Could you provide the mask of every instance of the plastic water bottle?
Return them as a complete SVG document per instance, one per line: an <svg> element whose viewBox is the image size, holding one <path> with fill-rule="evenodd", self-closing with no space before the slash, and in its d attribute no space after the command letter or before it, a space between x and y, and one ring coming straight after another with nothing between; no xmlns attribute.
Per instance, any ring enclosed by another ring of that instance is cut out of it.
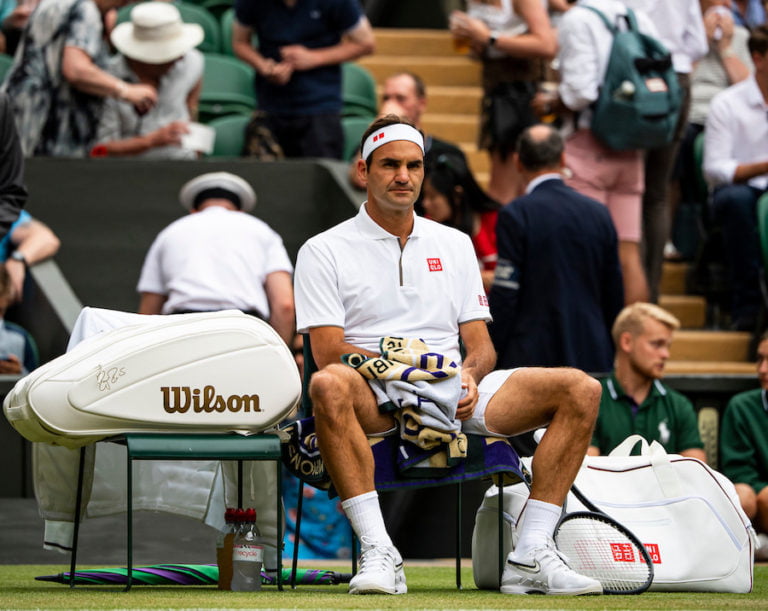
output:
<svg viewBox="0 0 768 611"><path fill-rule="evenodd" d="M259 530L256 524L256 514L255 509L250 508L241 512L242 521L234 536L233 545L232 563L233 571L231 585L231 591L256 591L261 589L261 572L263 564L263 547Z"/></svg>
<svg viewBox="0 0 768 611"><path fill-rule="evenodd" d="M235 518L236 510L228 507L225 511L225 517L226 529L218 535L216 542L216 553L218 569L218 589L223 590L231 590L232 570L233 542L235 530Z"/></svg>
<svg viewBox="0 0 768 611"><path fill-rule="evenodd" d="M630 80L626 80L622 82L614 93L615 97L628 100L634 97L636 89L634 84Z"/></svg>

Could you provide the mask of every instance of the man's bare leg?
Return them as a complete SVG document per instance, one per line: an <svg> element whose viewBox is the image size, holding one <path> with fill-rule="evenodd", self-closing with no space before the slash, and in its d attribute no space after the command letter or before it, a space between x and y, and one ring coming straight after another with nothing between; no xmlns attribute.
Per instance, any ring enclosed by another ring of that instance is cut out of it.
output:
<svg viewBox="0 0 768 611"><path fill-rule="evenodd" d="M489 430L511 436L543 426L550 425L534 454L531 494L517 526L520 536L514 551L509 554L502 581L501 592L517 594L536 592L551 594L597 594L603 591L598 581L578 574L571 570L555 552L552 538L568 491L585 456L597 415L601 390L600 383L579 370L564 368L524 368L513 373L491 399L486 409L485 422Z"/></svg>
<svg viewBox="0 0 768 611"><path fill-rule="evenodd" d="M351 367L334 363L313 374L310 385L310 393L313 403L317 440L325 466L342 500L342 506L361 544L360 569L350 583L350 594L377 593L400 594L407 592L401 558L387 533L374 484L374 460L365 432L384 432L393 428L395 422L392 418L379 413L373 393L365 380Z"/></svg>

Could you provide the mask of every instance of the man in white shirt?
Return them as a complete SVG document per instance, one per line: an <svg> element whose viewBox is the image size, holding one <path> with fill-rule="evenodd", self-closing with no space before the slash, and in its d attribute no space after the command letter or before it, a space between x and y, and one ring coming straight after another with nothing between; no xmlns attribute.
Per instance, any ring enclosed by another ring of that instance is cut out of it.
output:
<svg viewBox="0 0 768 611"><path fill-rule="evenodd" d="M647 15L657 28L659 39L671 53L673 65L683 94L681 108L673 140L664 146L645 151L644 168L645 172L644 189L642 205L643 263L648 280L650 301L657 302L664 255L664 246L670 235L669 182L687 119L690 102L690 76L694 63L707 53L708 47L699 0L621 0L624 4L636 11L641 11Z"/></svg>
<svg viewBox="0 0 768 611"><path fill-rule="evenodd" d="M294 307L291 275L292 266L279 235L264 222L249 214L257 200L251 185L238 176L225 172L202 174L185 184L180 191L180 202L191 213L175 221L158 234L145 259L137 288L141 295L139 314L161 314L237 309L257 316L269 322L288 345L292 342L294 329Z"/></svg>
<svg viewBox="0 0 768 611"><path fill-rule="evenodd" d="M704 172L709 182L714 186L713 207L716 220L722 229L732 294L731 311L732 327L737 330L754 331L760 303L759 283L760 249L757 229L756 202L768 187L768 26L758 26L750 34L748 45L755 69L754 75L732 86L715 96L710 104L705 130Z"/></svg>
<svg viewBox="0 0 768 611"><path fill-rule="evenodd" d="M420 131L393 114L376 119L365 133L358 171L367 186L368 201L362 205L358 215L308 240L298 254L295 280L298 330L309 333L313 356L319 369L310 384L318 443L324 463L361 545L360 569L350 583L350 594L407 592L401 557L386 529L374 484L374 462L367 435L393 432L396 425L391 414L380 412L372 388L357 370L342 363L341 356L352 352L375 358L380 355L379 339L386 336L420 338L432 350L461 364L462 397L455 408L464 432L508 437L550 423L534 457L534 477L530 498L518 526L520 540L506 562L501 589L502 593L600 594L600 583L571 571L555 550L552 537L566 495L587 449L599 402L599 382L576 369L532 368L491 372L496 358L486 325L490 318L488 305L470 239L464 233L415 215L414 206L424 175L424 137ZM461 340L465 355L462 363L459 346Z"/></svg>

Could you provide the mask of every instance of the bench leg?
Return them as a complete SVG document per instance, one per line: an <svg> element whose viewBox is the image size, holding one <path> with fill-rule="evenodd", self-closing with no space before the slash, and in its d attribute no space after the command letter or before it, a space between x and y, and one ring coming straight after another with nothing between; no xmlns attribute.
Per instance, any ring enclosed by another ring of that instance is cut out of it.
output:
<svg viewBox="0 0 768 611"><path fill-rule="evenodd" d="M76 497L76 503L73 530L73 537L71 554L69 584L70 588L74 588L75 584L75 576L77 561L77 551L79 535L79 530L81 518L82 493L84 474L85 450L85 446L80 448Z"/></svg>

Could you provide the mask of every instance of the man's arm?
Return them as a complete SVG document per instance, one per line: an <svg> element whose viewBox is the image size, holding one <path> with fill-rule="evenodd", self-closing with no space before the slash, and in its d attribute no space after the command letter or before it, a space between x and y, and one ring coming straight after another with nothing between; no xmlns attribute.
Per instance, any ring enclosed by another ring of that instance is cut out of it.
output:
<svg viewBox="0 0 768 611"><path fill-rule="evenodd" d="M485 375L492 371L496 362L496 354L489 336L486 321L476 320L460 324L459 333L463 344L465 355L461 368L462 384L466 391L466 395L459 401L456 416L460 420L465 420L471 416L474 411L478 397L477 386Z"/></svg>
<svg viewBox="0 0 768 611"><path fill-rule="evenodd" d="M147 292L142 292L141 294L140 303L138 311L139 314L161 314L163 305L167 300L167 296L155 293Z"/></svg>
<svg viewBox="0 0 768 611"><path fill-rule="evenodd" d="M341 363L341 355L349 353L357 353L372 357L380 356L379 353L366 350L344 341L344 328L333 326L310 327L309 332L313 358L319 370L330 364Z"/></svg>
<svg viewBox="0 0 768 611"><path fill-rule="evenodd" d="M375 39L371 25L363 15L355 27L343 34L341 40L338 44L322 48L311 49L299 44L288 45L281 47L282 60L289 63L296 70L304 71L327 65L334 65L354 60L365 55L373 53L375 49Z"/></svg>
<svg viewBox="0 0 768 611"><path fill-rule="evenodd" d="M706 463L706 454L704 450L699 448L691 448L679 452L680 455L685 457L694 458Z"/></svg>
<svg viewBox="0 0 768 611"><path fill-rule="evenodd" d="M1 93L0 98L0 238L4 237L18 217L27 199L27 191L24 185L24 164L22 150L7 96Z"/></svg>
<svg viewBox="0 0 768 611"><path fill-rule="evenodd" d="M26 273L26 267L33 265L56 254L60 246L60 240L49 227L39 221L32 219L27 223L23 223L15 228L11 236L11 241L14 246L15 251L23 255L24 261L9 258L5 263L11 282L16 299L21 299Z"/></svg>
<svg viewBox="0 0 768 611"><path fill-rule="evenodd" d="M264 286L270 309L270 316L269 323L286 343L289 347L294 339L295 325L295 309L291 274L285 271L277 271L267 275Z"/></svg>

